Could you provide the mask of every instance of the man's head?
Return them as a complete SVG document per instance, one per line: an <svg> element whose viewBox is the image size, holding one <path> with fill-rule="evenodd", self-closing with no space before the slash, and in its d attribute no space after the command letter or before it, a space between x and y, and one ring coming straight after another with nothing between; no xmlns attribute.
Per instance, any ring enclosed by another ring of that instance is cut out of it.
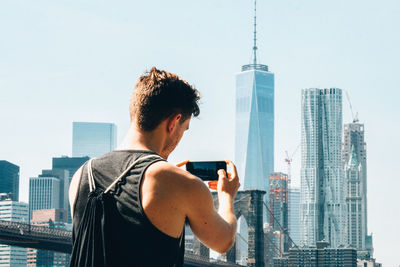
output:
<svg viewBox="0 0 400 267"><path fill-rule="evenodd" d="M200 112L198 104L200 97L199 92L187 82L183 80L175 74L153 68L149 71L144 73L138 80L135 86L130 102L130 111L131 123L135 123L137 128L144 132L151 132L157 129L161 124L165 125L165 129L168 133L171 139L169 143L169 149L173 150L181 138L183 133L188 127L191 116L198 116Z"/></svg>

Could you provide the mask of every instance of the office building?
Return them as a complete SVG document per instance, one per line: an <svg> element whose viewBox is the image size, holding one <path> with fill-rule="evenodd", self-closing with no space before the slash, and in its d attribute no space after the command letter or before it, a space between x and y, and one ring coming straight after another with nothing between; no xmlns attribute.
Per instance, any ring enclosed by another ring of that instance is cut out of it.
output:
<svg viewBox="0 0 400 267"><path fill-rule="evenodd" d="M28 223L28 203L17 202L12 200L10 195L4 194L0 194L0 220L10 221L17 222ZM25 248L14 246L4 245L0 245L0 266L6 266L25 267L27 263L27 249Z"/></svg>
<svg viewBox="0 0 400 267"><path fill-rule="evenodd" d="M20 168L16 165L4 160L0 160L0 193L4 193L11 194L11 198L14 202L19 200L19 179L20 173L19 175Z"/></svg>
<svg viewBox="0 0 400 267"><path fill-rule="evenodd" d="M301 116L301 149L302 155L301 164L300 225L301 245L314 247L317 241L328 241L333 248L346 244L347 236L346 231L347 217L346 212L344 172L342 160L342 90L337 88L319 89L302 89Z"/></svg>
<svg viewBox="0 0 400 267"><path fill-rule="evenodd" d="M289 195L288 216L288 229L289 235L294 243L294 244L290 243L289 246L299 245L300 243L300 189L298 188L289 188Z"/></svg>
<svg viewBox="0 0 400 267"><path fill-rule="evenodd" d="M38 177L30 178L29 191L29 207L30 213L32 216L32 211L36 210L49 209L59 209L61 205L60 204L60 179L57 177L42 177Z"/></svg>
<svg viewBox="0 0 400 267"><path fill-rule="evenodd" d="M364 140L364 125L355 120L353 123L345 124L344 127L344 138L342 154L345 172L345 179L347 187L346 201L348 213L348 242L351 246L360 250L366 250L367 222L367 202L366 149L366 144Z"/></svg>
<svg viewBox="0 0 400 267"><path fill-rule="evenodd" d="M65 171L69 172L68 173L68 177L64 182L65 184L60 185L60 190L64 190L64 196L66 197L64 200L64 207L68 212L68 223L72 223L72 219L71 216L69 203L68 198L68 188L74 174L79 168L81 166L87 161L89 160L89 157L71 157L63 156L61 157L56 157L52 159L52 170L56 172ZM63 187L67 184L67 188Z"/></svg>
<svg viewBox="0 0 400 267"><path fill-rule="evenodd" d="M270 174L269 183L269 212L270 210L269 218L269 222L272 229L279 234L278 243L280 251L287 252L289 248L288 227L288 203L289 199L288 190L288 177L286 174L279 172L274 172Z"/></svg>
<svg viewBox="0 0 400 267"><path fill-rule="evenodd" d="M79 122L73 122L73 142L72 157L83 157L87 156L91 158L94 158L111 151L115 148L117 135L116 125L112 123Z"/></svg>
<svg viewBox="0 0 400 267"><path fill-rule="evenodd" d="M70 256L69 254L55 252L30 248L28 251L27 262L27 266L31 267L48 266L61 266L65 267L69 266ZM67 220L68 216L66 211L62 209L46 209L42 210L34 210L32 213L31 225L42 226L57 229L63 229L63 230L67 228Z"/></svg>

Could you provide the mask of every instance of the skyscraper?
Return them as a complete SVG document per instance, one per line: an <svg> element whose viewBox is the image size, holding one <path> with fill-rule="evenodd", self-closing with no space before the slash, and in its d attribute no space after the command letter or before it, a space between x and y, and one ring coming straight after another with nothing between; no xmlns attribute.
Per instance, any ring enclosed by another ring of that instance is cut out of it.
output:
<svg viewBox="0 0 400 267"><path fill-rule="evenodd" d="M300 230L301 234L301 244L308 246L315 246L317 241L328 241L331 247L336 247L346 244L346 227L347 221L346 214L345 191L344 174L341 156L342 134L342 90L337 88L323 89L312 89L302 89L302 98L301 143L302 156L301 165L301 206L300 210L301 224Z"/></svg>
<svg viewBox="0 0 400 267"><path fill-rule="evenodd" d="M105 123L83 122L73 122L73 148L72 153L73 157L83 157L88 156L92 158L97 157L110 151L114 149L116 145L116 125L112 123Z"/></svg>
<svg viewBox="0 0 400 267"><path fill-rule="evenodd" d="M300 189L298 188L289 188L289 195L288 216L288 228L289 234L291 238L296 245L298 245L300 240Z"/></svg>
<svg viewBox="0 0 400 267"><path fill-rule="evenodd" d="M29 209L31 215L33 210L52 209L60 209L60 179L57 177L34 177L30 178L29 191Z"/></svg>
<svg viewBox="0 0 400 267"><path fill-rule="evenodd" d="M11 192L11 198L14 202L19 200L19 172L20 168L16 165L4 160L0 160L0 193L5 193L10 194Z"/></svg>
<svg viewBox="0 0 400 267"><path fill-rule="evenodd" d="M353 123L345 124L344 129L343 153L342 153L345 171L345 179L347 187L346 201L348 213L348 241L350 245L359 250L366 250L367 222L367 187L366 164L366 144L364 140L364 125L355 120Z"/></svg>
<svg viewBox="0 0 400 267"><path fill-rule="evenodd" d="M257 63L256 26L256 13L254 16L254 34L253 57L253 63L242 66L242 71L236 75L236 114L235 137L235 162L237 166L241 184L243 189L256 189L269 191L269 175L273 172L274 164L274 74L268 71L268 66Z"/></svg>
<svg viewBox="0 0 400 267"><path fill-rule="evenodd" d="M17 222L28 223L28 203L16 202L7 196L11 196L7 194L0 194L0 220L10 221ZM27 249L22 247L13 246L5 245L0 245L0 266L10 266L21 267L26 266L27 262Z"/></svg>

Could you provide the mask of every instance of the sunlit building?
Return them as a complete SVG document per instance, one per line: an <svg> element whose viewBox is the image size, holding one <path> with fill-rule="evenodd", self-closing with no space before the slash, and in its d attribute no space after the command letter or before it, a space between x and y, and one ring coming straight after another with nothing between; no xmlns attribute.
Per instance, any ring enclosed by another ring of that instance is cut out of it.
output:
<svg viewBox="0 0 400 267"><path fill-rule="evenodd" d="M300 245L315 246L317 241L327 241L333 248L346 244L347 238L346 228L347 221L345 194L346 196L343 164L342 159L342 90L337 88L323 89L302 89L301 116L301 150L302 154L301 165L300 231L301 237Z"/></svg>
<svg viewBox="0 0 400 267"><path fill-rule="evenodd" d="M97 157L103 154L107 153L111 151L115 148L117 135L116 125L112 123L79 122L73 122L73 140L72 157L83 157L87 156L91 158Z"/></svg>

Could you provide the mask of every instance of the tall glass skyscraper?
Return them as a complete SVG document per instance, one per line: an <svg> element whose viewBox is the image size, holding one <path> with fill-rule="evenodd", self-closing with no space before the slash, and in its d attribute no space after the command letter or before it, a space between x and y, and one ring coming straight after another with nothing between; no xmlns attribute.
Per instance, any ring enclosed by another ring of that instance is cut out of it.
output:
<svg viewBox="0 0 400 267"><path fill-rule="evenodd" d="M345 124L344 128L343 161L345 165L345 177L347 188L346 200L348 213L348 241L351 246L360 250L366 250L367 222L367 191L366 158L366 144L364 140L364 125L355 120L353 123Z"/></svg>
<svg viewBox="0 0 400 267"><path fill-rule="evenodd" d="M346 230L347 220L346 216L345 189L343 165L341 156L342 136L342 90L337 88L323 89L312 89L302 89L302 98L301 143L302 156L301 163L301 206L300 211L301 225L300 229L301 237L301 244L308 246L315 246L317 241L328 241L331 247L336 247L346 244Z"/></svg>
<svg viewBox="0 0 400 267"><path fill-rule="evenodd" d="M242 72L236 75L236 108L235 153L235 162L237 166L241 184L243 189L256 189L269 191L269 175L273 172L274 164L274 74L268 71L268 66L259 64L250 64L242 67Z"/></svg>
<svg viewBox="0 0 400 267"><path fill-rule="evenodd" d="M73 122L73 146L72 153L73 157L83 157L88 156L92 158L97 157L101 155L109 152L115 148L116 144L116 125L112 123L105 123L83 122Z"/></svg>

